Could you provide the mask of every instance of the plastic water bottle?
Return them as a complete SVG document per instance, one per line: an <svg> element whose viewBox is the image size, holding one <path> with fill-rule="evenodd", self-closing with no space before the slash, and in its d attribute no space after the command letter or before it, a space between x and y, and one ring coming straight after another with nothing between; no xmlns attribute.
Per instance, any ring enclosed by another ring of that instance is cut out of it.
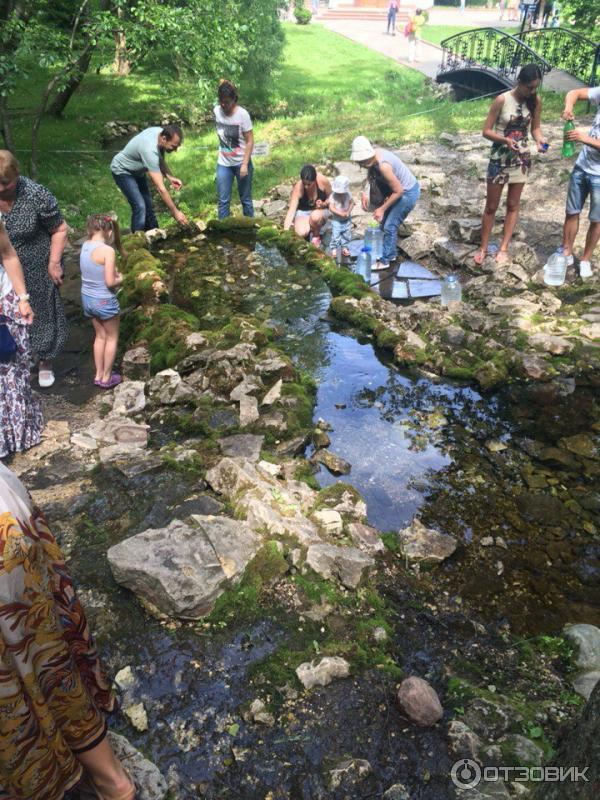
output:
<svg viewBox="0 0 600 800"><path fill-rule="evenodd" d="M356 272L365 280L367 284L370 284L371 276L371 269L372 261L371 248L368 246L364 246L361 250L356 265Z"/></svg>
<svg viewBox="0 0 600 800"><path fill-rule="evenodd" d="M567 259L562 252L557 251L551 254L547 262L544 266L544 284L551 286L559 286L563 284L565 280L567 267Z"/></svg>
<svg viewBox="0 0 600 800"><path fill-rule="evenodd" d="M462 291L460 283L455 275L449 274L443 281L441 285L441 306L448 306L452 303L460 303L462 298Z"/></svg>
<svg viewBox="0 0 600 800"><path fill-rule="evenodd" d="M381 260L383 253L383 232L376 221L372 221L367 228L365 232L365 237L364 244L372 249L372 261L376 261Z"/></svg>
<svg viewBox="0 0 600 800"><path fill-rule="evenodd" d="M566 158L569 158L575 155L576 151L575 144L573 141L568 141L566 137L567 133L575 129L575 123L571 120L566 120L563 131L563 144L561 152L561 155Z"/></svg>

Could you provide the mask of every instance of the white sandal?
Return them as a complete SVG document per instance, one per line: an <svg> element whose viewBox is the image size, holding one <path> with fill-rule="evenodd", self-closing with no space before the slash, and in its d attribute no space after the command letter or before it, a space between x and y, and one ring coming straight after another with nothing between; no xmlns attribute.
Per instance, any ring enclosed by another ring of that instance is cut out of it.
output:
<svg viewBox="0 0 600 800"><path fill-rule="evenodd" d="M49 388L54 384L55 380L55 376L52 369L40 369L38 373L38 383L41 388Z"/></svg>

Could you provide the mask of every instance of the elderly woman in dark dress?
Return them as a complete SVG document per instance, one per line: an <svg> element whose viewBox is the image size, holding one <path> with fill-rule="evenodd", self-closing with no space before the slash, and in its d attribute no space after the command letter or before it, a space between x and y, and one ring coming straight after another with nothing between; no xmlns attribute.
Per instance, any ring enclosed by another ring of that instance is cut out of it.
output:
<svg viewBox="0 0 600 800"><path fill-rule="evenodd" d="M38 379L40 387L49 387L55 382L51 363L65 345L68 334L68 325L58 289L63 279L61 260L67 237L67 228L55 198L46 188L25 177L20 176L18 162L10 151L0 150L0 209L9 237L23 267L26 285L35 317L31 330L31 348L39 363Z"/></svg>

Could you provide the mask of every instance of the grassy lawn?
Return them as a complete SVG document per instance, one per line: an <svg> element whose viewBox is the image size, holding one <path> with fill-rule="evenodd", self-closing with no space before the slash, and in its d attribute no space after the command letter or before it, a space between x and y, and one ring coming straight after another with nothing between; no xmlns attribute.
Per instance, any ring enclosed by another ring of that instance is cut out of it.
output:
<svg viewBox="0 0 600 800"><path fill-rule="evenodd" d="M255 140L269 142L270 155L255 159L254 198L263 197L272 186L297 175L303 163L347 158L352 138L360 133L393 147L437 136L441 131L479 131L488 106L488 100L457 104L432 97L421 74L318 26L286 25L285 61L277 79L271 114L255 122ZM68 106L65 120L44 120L40 140L40 180L57 195L69 223L79 228L89 213L116 209L124 225L129 223L129 208L111 178L109 166L115 147L101 148L104 122L117 119L144 124L156 124L167 112L178 112L193 101L193 87L177 84L170 70L151 72L138 71L128 78L92 72ZM170 170L186 184L176 200L182 208L195 214L215 213L215 187L216 137L211 124L188 132L182 149L169 158ZM32 73L28 84L16 95L20 113L15 121L15 136L25 175L29 155L27 103L34 104L41 75ZM545 101L545 116L556 118L561 107L560 98L549 94ZM241 101L254 114L251 98L246 98L241 84Z"/></svg>
<svg viewBox="0 0 600 800"><path fill-rule="evenodd" d="M423 39L433 44L440 45L443 40L461 32L472 29L468 26L432 25L424 25L422 33ZM516 35L519 30L519 26L507 27L499 27L494 25L491 27L497 27L497 29L509 34Z"/></svg>

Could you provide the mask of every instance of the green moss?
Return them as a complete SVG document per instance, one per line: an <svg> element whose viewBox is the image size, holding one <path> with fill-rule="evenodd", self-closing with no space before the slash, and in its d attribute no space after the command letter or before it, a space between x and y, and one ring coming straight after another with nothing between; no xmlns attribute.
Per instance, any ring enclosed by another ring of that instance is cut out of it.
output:
<svg viewBox="0 0 600 800"><path fill-rule="evenodd" d="M134 343L142 340L146 342L151 355L151 373L176 365L188 352L185 342L186 337L192 332L197 330L199 326L198 321L194 316L171 304L163 304L156 307L136 309L123 318L122 338Z"/></svg>
<svg viewBox="0 0 600 800"><path fill-rule="evenodd" d="M400 550L400 544L398 538L397 532L390 531L381 533L380 536L386 548L393 553L398 553Z"/></svg>
<svg viewBox="0 0 600 800"><path fill-rule="evenodd" d="M242 579L238 585L228 590L218 598L212 611L207 620L212 623L223 624L238 623L264 617L265 609L262 601L264 590L281 578L288 570L288 565L280 551L277 541L268 541L258 552L251 562L247 566Z"/></svg>
<svg viewBox="0 0 600 800"><path fill-rule="evenodd" d="M358 503L362 501L362 497L358 491L354 487L349 484L339 481L319 491L313 510L319 510L325 508L332 508L339 504L345 494L350 494L353 503Z"/></svg>
<svg viewBox="0 0 600 800"><path fill-rule="evenodd" d="M294 478L307 484L311 488L318 491L320 487L315 475L314 466L304 459L298 458L294 460L297 464L294 471Z"/></svg>
<svg viewBox="0 0 600 800"><path fill-rule="evenodd" d="M376 343L379 348L393 350L403 339L396 333L383 326L376 332Z"/></svg>
<svg viewBox="0 0 600 800"><path fill-rule="evenodd" d="M330 310L333 315L348 322L358 329L366 333L371 334L375 333L378 326L378 321L355 304L350 302L347 297L338 297L333 299L330 306Z"/></svg>

